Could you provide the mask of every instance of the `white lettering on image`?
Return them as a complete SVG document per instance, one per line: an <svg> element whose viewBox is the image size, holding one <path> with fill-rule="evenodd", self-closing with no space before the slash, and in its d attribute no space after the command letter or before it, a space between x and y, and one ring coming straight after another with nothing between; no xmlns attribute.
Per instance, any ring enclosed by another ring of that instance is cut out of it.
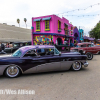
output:
<svg viewBox="0 0 100 100"><path fill-rule="evenodd" d="M4 90L0 90L0 94L8 94L6 95L15 94L35 94L35 91L33 90L27 90L23 89L15 90L10 89L6 89Z"/></svg>

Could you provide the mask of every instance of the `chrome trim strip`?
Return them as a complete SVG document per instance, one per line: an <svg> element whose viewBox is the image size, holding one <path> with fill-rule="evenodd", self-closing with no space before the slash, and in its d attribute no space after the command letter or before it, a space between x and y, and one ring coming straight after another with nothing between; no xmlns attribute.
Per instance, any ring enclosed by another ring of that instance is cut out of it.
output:
<svg viewBox="0 0 100 100"><path fill-rule="evenodd" d="M98 50L96 54L99 54L100 50L99 52Z"/></svg>
<svg viewBox="0 0 100 100"><path fill-rule="evenodd" d="M90 64L87 62L86 62L84 63L84 67L86 67Z"/></svg>

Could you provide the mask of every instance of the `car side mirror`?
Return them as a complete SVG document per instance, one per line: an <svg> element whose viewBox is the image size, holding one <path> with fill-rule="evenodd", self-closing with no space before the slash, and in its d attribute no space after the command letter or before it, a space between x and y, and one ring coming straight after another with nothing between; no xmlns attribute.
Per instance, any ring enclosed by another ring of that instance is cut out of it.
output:
<svg viewBox="0 0 100 100"><path fill-rule="evenodd" d="M60 51L59 56L61 56L61 52Z"/></svg>

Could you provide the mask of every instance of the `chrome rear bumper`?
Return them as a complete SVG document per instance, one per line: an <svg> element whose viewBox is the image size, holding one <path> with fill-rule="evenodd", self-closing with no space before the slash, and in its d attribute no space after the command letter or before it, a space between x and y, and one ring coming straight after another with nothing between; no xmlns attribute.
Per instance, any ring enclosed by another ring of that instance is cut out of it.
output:
<svg viewBox="0 0 100 100"><path fill-rule="evenodd" d="M90 64L87 62L85 62L83 63L84 67L86 67Z"/></svg>

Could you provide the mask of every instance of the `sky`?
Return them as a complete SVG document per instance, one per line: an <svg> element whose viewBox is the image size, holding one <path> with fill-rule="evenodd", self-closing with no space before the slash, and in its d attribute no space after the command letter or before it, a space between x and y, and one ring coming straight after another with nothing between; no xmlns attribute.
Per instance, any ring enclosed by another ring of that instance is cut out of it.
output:
<svg viewBox="0 0 100 100"><path fill-rule="evenodd" d="M7 23L9 25L14 25L18 27L19 27L19 24L17 22L18 17L20 20L20 27L26 28L25 21L24 23L24 18L28 19L27 20L27 28L30 29L31 29L32 23L32 17L38 17L42 16L55 14L56 15L60 17L64 17L69 20L72 24L78 28L84 29L85 36L86 35L88 35L89 31L98 23L100 19L100 15L97 14L100 14L100 4L97 3L100 3L100 0L0 0L0 23ZM96 15L94 16L84 16L83 18L83 15ZM76 16L68 16L70 15L78 15ZM81 9L87 9L85 10L80 10ZM80 9L79 10L75 10L78 9ZM77 17L80 16L82 17ZM93 5L95 6L92 6ZM73 11L74 10L76 11ZM68 12L69 11L71 12Z"/></svg>

